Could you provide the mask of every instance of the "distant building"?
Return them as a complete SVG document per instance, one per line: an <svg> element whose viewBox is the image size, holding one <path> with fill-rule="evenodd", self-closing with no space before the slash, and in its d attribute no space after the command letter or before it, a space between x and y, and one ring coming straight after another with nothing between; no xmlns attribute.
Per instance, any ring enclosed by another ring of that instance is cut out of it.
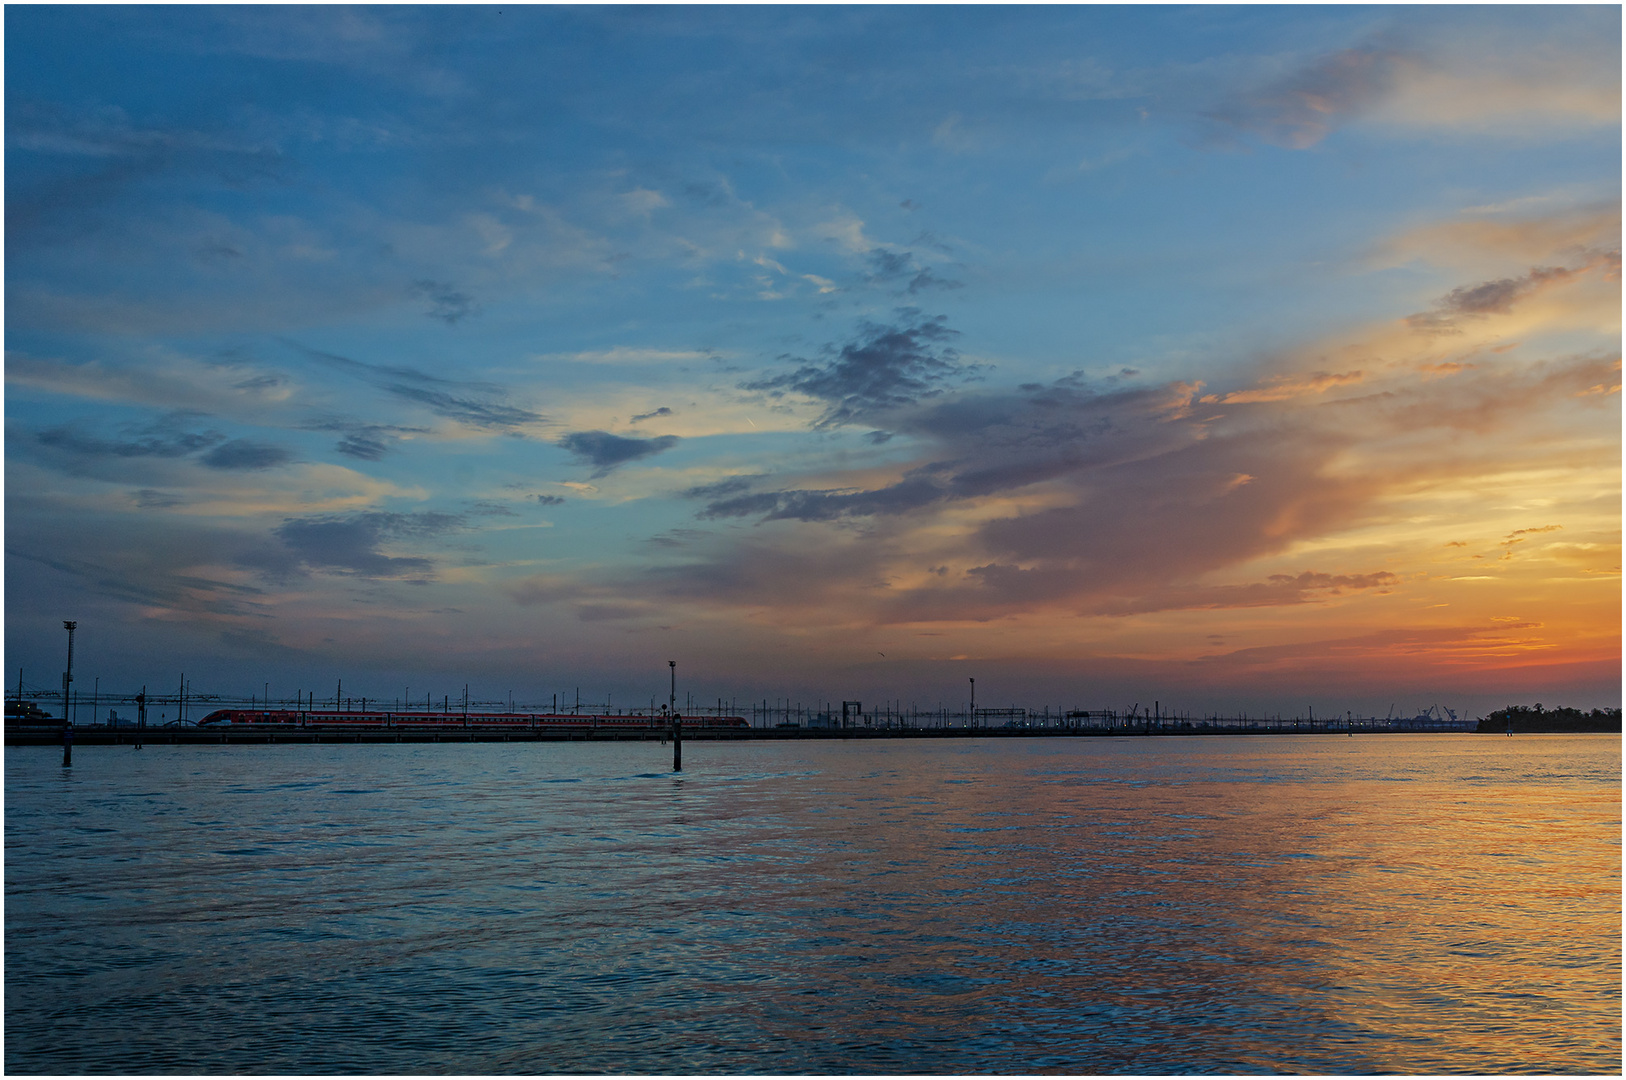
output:
<svg viewBox="0 0 1626 1080"><path fill-rule="evenodd" d="M8 700L5 704L5 716L8 722L29 723L47 722L55 719L33 702Z"/></svg>

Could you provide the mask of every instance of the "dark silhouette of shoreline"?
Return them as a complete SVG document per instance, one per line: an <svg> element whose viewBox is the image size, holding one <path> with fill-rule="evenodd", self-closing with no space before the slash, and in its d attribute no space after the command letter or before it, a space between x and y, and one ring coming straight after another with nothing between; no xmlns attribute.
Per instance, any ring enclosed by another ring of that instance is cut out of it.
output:
<svg viewBox="0 0 1626 1080"><path fill-rule="evenodd" d="M1480 720L1476 730L1480 733L1620 733L1622 729L1622 709L1594 709L1589 712L1567 707L1546 710L1540 702L1532 706L1514 705L1494 712Z"/></svg>

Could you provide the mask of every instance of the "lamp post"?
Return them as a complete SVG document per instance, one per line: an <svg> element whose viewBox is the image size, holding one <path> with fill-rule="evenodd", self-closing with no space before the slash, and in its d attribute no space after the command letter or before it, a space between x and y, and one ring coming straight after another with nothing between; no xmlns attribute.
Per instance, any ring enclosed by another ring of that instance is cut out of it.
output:
<svg viewBox="0 0 1626 1080"><path fill-rule="evenodd" d="M669 700L669 710L673 720L674 758L673 771L677 772L682 770L681 757L681 716L675 711L675 660L670 660L669 665L671 676L671 686Z"/></svg>
<svg viewBox="0 0 1626 1080"><path fill-rule="evenodd" d="M975 679L970 677L971 710L969 720L971 727L975 728Z"/></svg>
<svg viewBox="0 0 1626 1080"><path fill-rule="evenodd" d="M67 666L63 676L63 686L64 690L63 705L64 713L63 718L65 723L71 722L69 707L72 670L74 634L77 626L77 621L66 621L62 623L68 634Z"/></svg>
<svg viewBox="0 0 1626 1080"><path fill-rule="evenodd" d="M74 735L71 708L71 693L73 645L74 632L78 623L74 621L64 621L63 625L68 632L68 649L67 666L63 678L64 693L63 698L63 715L64 723L62 739L63 751L63 767L72 767L71 754Z"/></svg>

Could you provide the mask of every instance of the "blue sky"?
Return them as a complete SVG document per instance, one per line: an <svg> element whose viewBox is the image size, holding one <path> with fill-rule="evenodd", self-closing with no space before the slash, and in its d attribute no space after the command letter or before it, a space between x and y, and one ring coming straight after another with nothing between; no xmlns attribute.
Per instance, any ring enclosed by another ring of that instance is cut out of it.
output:
<svg viewBox="0 0 1626 1080"><path fill-rule="evenodd" d="M1609 7L7 8L7 665L41 687L60 678L61 618L81 621L81 668L115 685L189 678L217 692L326 688L339 677L373 697L420 690L649 696L674 657L706 698L876 696L954 704L969 674L1012 702L1115 707L1155 695L1193 709L1451 703L1486 709L1533 693L1578 704L1619 703L1619 9Z"/></svg>

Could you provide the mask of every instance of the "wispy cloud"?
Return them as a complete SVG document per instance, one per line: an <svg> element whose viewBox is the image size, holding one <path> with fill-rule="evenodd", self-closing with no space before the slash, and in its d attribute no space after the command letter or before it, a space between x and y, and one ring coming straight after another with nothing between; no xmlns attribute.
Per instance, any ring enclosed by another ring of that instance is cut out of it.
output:
<svg viewBox="0 0 1626 1080"><path fill-rule="evenodd" d="M507 404L504 400L509 393L505 388L488 382L444 379L407 366L374 364L288 342L306 358L328 368L346 373L371 384L398 398L422 407L432 413L471 427L492 430L519 429L544 423L546 418L534 411Z"/></svg>

